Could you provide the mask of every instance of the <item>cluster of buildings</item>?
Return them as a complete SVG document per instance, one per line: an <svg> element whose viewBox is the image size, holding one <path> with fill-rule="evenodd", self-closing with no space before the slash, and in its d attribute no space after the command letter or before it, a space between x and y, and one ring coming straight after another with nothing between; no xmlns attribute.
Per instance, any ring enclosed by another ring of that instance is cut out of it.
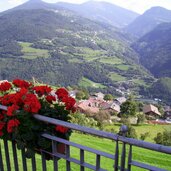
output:
<svg viewBox="0 0 171 171"><path fill-rule="evenodd" d="M85 100L81 100L78 102L77 103L77 109L82 113L89 113L89 115L97 114L100 110L101 111L107 112L112 115L121 113L120 112L120 107L127 99L123 96L124 97L115 98L114 100L110 101L104 100L104 96L105 96L103 93L99 92L100 93L96 93L90 96L89 99ZM150 120L155 120L162 117L162 115L159 111L158 107L152 104L145 104L142 110L146 117L147 118ZM169 106L165 106L164 109L164 114L165 120L171 121L171 109ZM73 95L73 92L72 93Z"/></svg>
<svg viewBox="0 0 171 171"><path fill-rule="evenodd" d="M92 113L97 113L101 110L106 111L112 114L113 113L119 113L120 111L120 105L126 101L126 98L124 97L117 98L111 101L108 101L104 100L104 94L100 92L101 93L96 93L93 95L88 98L90 99L84 100L80 100L77 104L77 109L81 112L85 113L88 112L94 114Z"/></svg>

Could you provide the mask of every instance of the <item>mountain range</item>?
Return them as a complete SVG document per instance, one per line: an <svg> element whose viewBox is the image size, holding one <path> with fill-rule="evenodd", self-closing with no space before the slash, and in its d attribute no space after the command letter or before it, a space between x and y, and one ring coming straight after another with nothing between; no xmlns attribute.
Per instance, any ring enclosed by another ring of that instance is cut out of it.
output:
<svg viewBox="0 0 171 171"><path fill-rule="evenodd" d="M67 9L69 9L76 12L82 16L93 20L99 21L104 23L109 24L116 27L124 27L131 23L135 18L139 16L139 14L115 5L110 3L105 2L93 1L89 1L82 4L75 4L60 2L56 4Z"/></svg>
<svg viewBox="0 0 171 171"><path fill-rule="evenodd" d="M44 82L55 85L59 84L63 86L67 86L76 85L88 88L94 91L94 89L113 94L118 94L115 90L120 86L138 93L142 87L148 87L155 84L155 78L166 77L171 77L171 68L170 70L171 61L170 57L171 51L171 23L171 11L160 7L153 7L141 15L135 13L112 4L104 2L89 1L85 3L78 5L66 3L59 3L51 4L38 0L31 0L19 6L1 13L0 14L0 79L7 79L11 80L17 77L25 79L29 79L35 77Z"/></svg>
<svg viewBox="0 0 171 171"><path fill-rule="evenodd" d="M133 22L128 25L125 29L127 32L138 38L142 37L142 36L151 31L157 26L163 23L167 23L171 22L171 10L168 10L162 7L152 7L152 8L146 11L141 15L136 18Z"/></svg>

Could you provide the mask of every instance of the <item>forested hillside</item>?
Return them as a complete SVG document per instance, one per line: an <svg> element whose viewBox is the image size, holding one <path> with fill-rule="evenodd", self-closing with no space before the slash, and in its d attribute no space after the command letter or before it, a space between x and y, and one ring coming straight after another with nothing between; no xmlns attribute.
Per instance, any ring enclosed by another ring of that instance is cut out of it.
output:
<svg viewBox="0 0 171 171"><path fill-rule="evenodd" d="M140 55L140 60L142 64L143 65L152 72L155 76L159 77L163 77L168 76L166 77L171 77L171 23L165 23L167 24L162 24L157 27L152 31L147 34L141 38L135 43L134 42L133 47Z"/></svg>
<svg viewBox="0 0 171 171"><path fill-rule="evenodd" d="M130 47L130 40L125 38L128 37L119 32L116 28L107 26L101 23L92 21L77 15L72 12L62 9L58 10L40 9L23 9L24 7L22 4L22 9L18 10L12 10L2 14L0 18L0 79L8 79L10 80L18 77L26 79L31 79L34 77L41 81L51 84L72 85L76 85L103 89L108 88L108 91L112 92L117 83L121 83L127 81L131 81L131 87L136 87L142 84L148 83L149 74L143 67L139 65L137 53Z"/></svg>

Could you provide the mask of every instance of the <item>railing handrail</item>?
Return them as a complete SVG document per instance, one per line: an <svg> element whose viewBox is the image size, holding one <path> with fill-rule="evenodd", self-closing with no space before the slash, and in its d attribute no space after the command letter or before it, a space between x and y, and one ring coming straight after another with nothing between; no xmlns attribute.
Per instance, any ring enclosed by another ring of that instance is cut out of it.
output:
<svg viewBox="0 0 171 171"><path fill-rule="evenodd" d="M67 122L66 122L52 118L47 117L37 114L33 117L41 121L47 122L51 124L64 126L75 130L90 134L98 136L109 139L113 140L117 141L115 140L121 141L128 144L143 148L149 149L155 151L161 152L169 154L171 154L171 147L147 142L144 141L131 138L124 137L117 134L110 133L103 131L98 130L91 128L90 128L83 126L78 125Z"/></svg>
<svg viewBox="0 0 171 171"><path fill-rule="evenodd" d="M78 125L71 123L59 120L40 115L41 114L35 114L34 117L36 119L45 122L47 122L54 125L59 125L67 127L72 129L75 130L90 134L113 140L118 141L124 142L124 143L132 145L143 148L149 149L155 151L161 152L169 154L171 154L171 147L157 144L152 143L148 142L144 142L144 141L131 138L124 137L117 134L115 134L90 128L83 126ZM0 109L5 110L7 110L7 107L2 105L0 105Z"/></svg>

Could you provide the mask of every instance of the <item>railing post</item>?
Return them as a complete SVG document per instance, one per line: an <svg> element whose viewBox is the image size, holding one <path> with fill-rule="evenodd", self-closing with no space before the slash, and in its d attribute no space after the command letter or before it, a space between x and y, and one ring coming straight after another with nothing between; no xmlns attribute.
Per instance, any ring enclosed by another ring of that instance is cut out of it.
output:
<svg viewBox="0 0 171 171"><path fill-rule="evenodd" d="M125 165L126 151L126 144L124 141L122 147L121 162L121 166L120 170L123 171L125 171ZM120 128L120 134L124 137L125 137L127 132L128 132L128 127L126 125L122 125Z"/></svg>
<svg viewBox="0 0 171 171"><path fill-rule="evenodd" d="M66 170L68 171L72 170L70 168L70 161L67 160L70 158L70 146L68 145L66 145Z"/></svg>
<svg viewBox="0 0 171 171"><path fill-rule="evenodd" d="M58 171L58 158L55 156L53 156L53 159L54 171ZM53 141L52 142L52 152L54 155L57 151L57 142Z"/></svg>
<svg viewBox="0 0 171 171"><path fill-rule="evenodd" d="M129 148L128 161L128 171L131 171L131 167L132 155L132 146L131 144Z"/></svg>
<svg viewBox="0 0 171 171"><path fill-rule="evenodd" d="M1 145L1 139L0 142L0 171L4 171L4 168L2 156Z"/></svg>
<svg viewBox="0 0 171 171"><path fill-rule="evenodd" d="M84 166L82 166L84 163L84 150L80 149L80 171L84 171L84 169L85 171Z"/></svg>
<svg viewBox="0 0 171 171"><path fill-rule="evenodd" d="M118 167L119 155L119 143L117 138L116 143L115 154L115 158L114 171L118 171ZM118 134L118 136L119 136L119 135Z"/></svg>

